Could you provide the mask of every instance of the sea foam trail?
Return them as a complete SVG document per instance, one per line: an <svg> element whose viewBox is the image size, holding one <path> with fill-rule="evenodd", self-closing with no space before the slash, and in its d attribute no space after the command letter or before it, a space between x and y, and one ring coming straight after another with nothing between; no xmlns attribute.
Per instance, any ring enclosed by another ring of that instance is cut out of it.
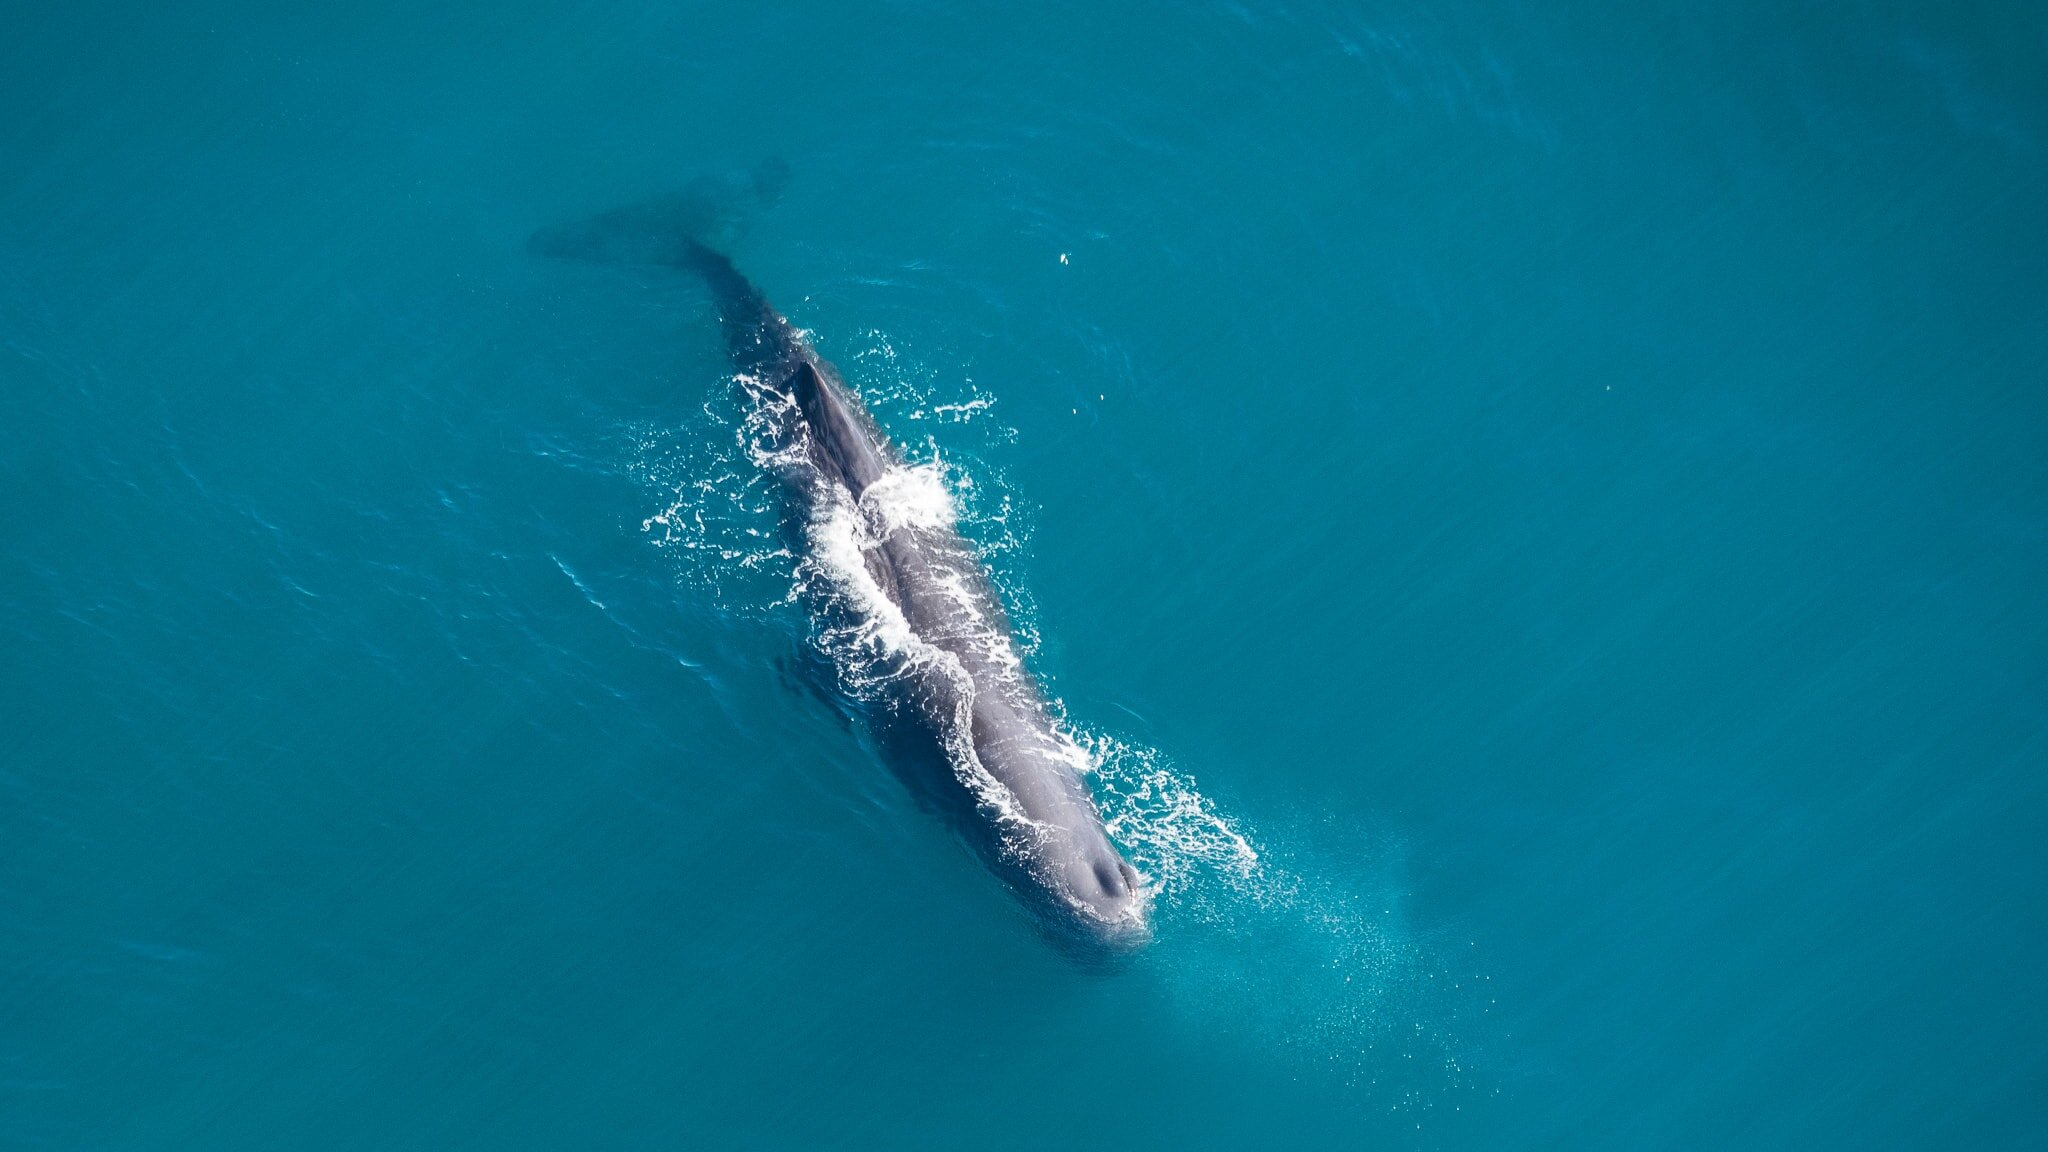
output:
<svg viewBox="0 0 2048 1152"><path fill-rule="evenodd" d="M1089 781L1109 834L1143 877L1159 936L1140 961L1193 1019L1235 1036L1257 1035L1300 1066L1351 1084L1378 1085L1401 1107L1434 1108L1445 1085L1469 1087L1456 1020L1485 1011L1483 980L1436 966L1412 941L1400 915L1398 854L1378 838L1323 832L1282 837L1277 852L1205 793L1157 748L1074 721L1065 701L1047 693L1063 755ZM902 445L910 462L890 469L862 498L826 501L806 523L792 524L776 475L800 461L776 436L788 401L758 381L735 376L728 392L678 429L638 428L631 435L634 469L662 506L641 523L650 541L676 556L675 577L741 615L788 614L855 704L874 705L901 676L942 671L958 659L919 637L870 572L865 556L889 531L959 531L975 566L987 572L1010 624L984 620L979 636L1018 678L1039 644L1032 602L1005 572L1028 543L1028 516L1000 479L941 452L935 437ZM890 380L862 397L885 423L947 426L966 452L988 452L1015 437L990 415L993 399L908 372L894 347L881 340L853 361ZM1014 834L1030 835L1030 826L963 739L951 741L950 758L963 785ZM1343 840L1326 850L1346 864L1333 880L1299 844ZM1401 1073L1419 1064L1435 1073L1422 1081ZM958 588L962 604L975 604L975 589Z"/></svg>

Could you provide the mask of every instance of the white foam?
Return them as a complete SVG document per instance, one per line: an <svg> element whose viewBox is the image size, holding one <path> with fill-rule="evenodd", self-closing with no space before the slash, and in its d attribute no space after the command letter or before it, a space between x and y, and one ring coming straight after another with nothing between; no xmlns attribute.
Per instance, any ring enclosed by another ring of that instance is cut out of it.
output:
<svg viewBox="0 0 2048 1152"><path fill-rule="evenodd" d="M994 691L1031 691L1025 666L1040 642L1029 592L1006 578L1028 542L1030 507L1014 498L992 467L957 452L986 451L1014 435L991 420L958 427L943 458L935 441L903 445L912 462L887 471L857 504L843 494L822 501L789 548L783 477L802 474L808 460L790 402L760 381L735 377L731 391L683 428L632 430L633 468L654 495L657 511L640 522L649 541L675 558L678 579L713 592L713 602L745 614L783 613L801 600L827 609L786 616L830 662L849 698L884 707L909 676L947 691L957 711L945 744L953 769L1022 863L1031 864L1044 837L974 754L970 720L975 688L958 658L918 635L867 567L868 554L894 531L912 531L957 552L940 572L941 591L961 607L962 635L1001 669ZM1157 749L1073 724L1054 697L1056 756L1091 781L1107 830L1138 872L1157 926L1145 958L1192 1019L1208 1021L1220 1035L1265 1037L1310 1066L1352 1080L1380 1077L1393 1050L1404 1060L1442 1062L1449 1083L1463 1078L1440 989L1454 980L1409 941L1396 910L1397 879L1372 874L1389 852L1355 836L1326 851L1303 855L1312 835L1283 836L1278 852ZM886 420L986 413L990 403L911 368L897 349L883 341L862 362L888 376L867 397ZM998 627L998 607L1007 609L1010 627Z"/></svg>
<svg viewBox="0 0 2048 1152"><path fill-rule="evenodd" d="M1172 768L1156 750L1124 742L1112 736L1082 731L1068 735L1069 747L1095 780L1098 801L1111 837L1130 854L1132 864L1146 874L1160 899L1181 898L1211 877L1220 878L1233 892L1259 900L1275 881L1263 872L1261 855L1245 832L1200 792L1192 778Z"/></svg>
<svg viewBox="0 0 2048 1152"><path fill-rule="evenodd" d="M836 669L842 687L855 699L879 706L903 678L926 678L925 690L949 692L956 711L944 737L949 761L956 775L1003 832L1006 844L1019 859L1028 861L1045 830L1030 819L1007 788L983 765L973 746L971 718L977 687L959 658L918 634L869 568L867 555L894 531L951 529L955 509L937 466L893 467L865 491L858 509L842 487L827 488L807 530L811 548L796 572L797 587L824 603L814 622L813 641Z"/></svg>
<svg viewBox="0 0 2048 1152"><path fill-rule="evenodd" d="M928 660L931 655L897 605L875 579L867 564L867 551L875 545L864 521L841 490L835 490L839 498L827 501L807 526L811 549L804 568L823 576L846 603L853 626L832 629L833 646L846 641L875 655ZM848 653L827 650L829 656L845 657Z"/></svg>
<svg viewBox="0 0 2048 1152"><path fill-rule="evenodd" d="M987 562L1021 551L1027 538L1024 511L1009 492L942 457L935 441L905 445L913 461L888 470L855 502L829 492L801 532L805 547L797 554L782 545L780 477L802 472L808 460L791 401L765 381L742 375L731 378L733 403L707 403L691 428L635 430L636 471L659 495L663 505L640 524L655 545L678 553L680 579L714 590L721 604L746 612L768 612L807 597L828 601L832 610L811 614L813 643L835 668L842 689L855 699L879 704L902 676L943 677L960 712L947 748L957 774L1023 850L1043 835L973 753L970 719L975 687L957 657L920 637L868 568L867 555L894 531L913 531L942 549L962 549L937 573L941 591L960 609L961 635L998 668L998 690L1031 691L1025 661L1040 642L1029 597ZM1106 823L1155 890L1175 892L1195 859L1221 859L1250 850L1195 790L1162 769L1130 774L1138 759L1123 745L1061 732L1054 753L1077 772L1102 780ZM964 422L989 412L995 402L966 379L953 386L913 364L885 336L870 333L871 346L854 360L885 376L865 397L884 416ZM983 445L1008 442L1014 431L979 421ZM987 597L992 590L1010 605L1011 626L1000 627ZM964 527L982 542L968 545L954 534Z"/></svg>
<svg viewBox="0 0 2048 1152"><path fill-rule="evenodd" d="M952 494L947 487L944 467L936 460L929 463L891 467L862 493L861 502L863 511L867 512L876 540L897 529L951 530L957 525L958 513Z"/></svg>

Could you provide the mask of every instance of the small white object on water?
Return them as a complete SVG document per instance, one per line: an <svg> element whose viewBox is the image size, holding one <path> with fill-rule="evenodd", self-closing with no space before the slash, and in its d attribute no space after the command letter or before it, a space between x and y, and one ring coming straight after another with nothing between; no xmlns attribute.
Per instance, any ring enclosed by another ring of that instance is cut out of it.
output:
<svg viewBox="0 0 2048 1152"><path fill-rule="evenodd" d="M1069 253L1061 253L1059 256L1059 263L1063 265L1069 265Z"/></svg>

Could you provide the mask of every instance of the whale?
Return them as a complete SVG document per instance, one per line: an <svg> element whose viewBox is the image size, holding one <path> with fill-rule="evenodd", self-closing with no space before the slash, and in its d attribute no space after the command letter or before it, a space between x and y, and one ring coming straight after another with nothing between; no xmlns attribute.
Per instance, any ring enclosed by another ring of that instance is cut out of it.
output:
<svg viewBox="0 0 2048 1152"><path fill-rule="evenodd" d="M1150 896L1145 879L1115 846L1089 786L1087 755L1062 731L1041 683L1019 656L1020 648L985 565L949 515L905 516L898 506L907 463L842 375L724 254L694 234L731 189L700 189L535 233L529 247L539 255L663 265L693 275L707 286L733 374L761 416L757 431L791 501L803 546L821 554L830 594L814 597L813 611L855 616L854 641L835 646L833 657L878 691L873 719L884 732L882 744L911 759L935 764L939 807L960 816L969 841L1058 940L1095 952L1125 953L1149 939Z"/></svg>

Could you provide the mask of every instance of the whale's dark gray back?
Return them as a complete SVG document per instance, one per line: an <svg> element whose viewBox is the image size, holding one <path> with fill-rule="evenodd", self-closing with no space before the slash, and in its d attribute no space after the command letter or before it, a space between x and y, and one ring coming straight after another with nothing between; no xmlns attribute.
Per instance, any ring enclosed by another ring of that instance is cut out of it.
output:
<svg viewBox="0 0 2048 1152"><path fill-rule="evenodd" d="M839 481L856 500L880 477L887 466L877 442L852 408L842 388L823 379L817 367L807 360L797 364L788 385L809 430L818 440L820 450Z"/></svg>

